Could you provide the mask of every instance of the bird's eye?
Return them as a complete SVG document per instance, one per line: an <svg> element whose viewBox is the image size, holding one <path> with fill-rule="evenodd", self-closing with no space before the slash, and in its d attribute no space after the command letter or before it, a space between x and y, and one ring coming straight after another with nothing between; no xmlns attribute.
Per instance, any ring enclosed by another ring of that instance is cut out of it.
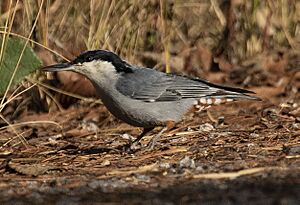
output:
<svg viewBox="0 0 300 205"><path fill-rule="evenodd" d="M87 58L87 62L89 62L93 60L94 59L90 56L88 57Z"/></svg>

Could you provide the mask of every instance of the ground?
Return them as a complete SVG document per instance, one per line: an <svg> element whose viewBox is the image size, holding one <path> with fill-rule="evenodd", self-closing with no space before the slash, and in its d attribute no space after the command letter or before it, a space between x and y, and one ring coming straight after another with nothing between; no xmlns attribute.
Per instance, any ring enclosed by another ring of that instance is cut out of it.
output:
<svg viewBox="0 0 300 205"><path fill-rule="evenodd" d="M92 100L73 101L61 95L52 94L63 106L58 107L44 104L42 98L36 98L37 89L33 89L20 96L6 106L2 114L10 123L9 127L5 121L0 121L0 204L27 204L31 203L62 204L99 204L103 203L114 204L200 204L298 204L300 197L300 97L299 93L300 87L299 57L280 57L272 62L266 57L261 57L251 66L242 66L226 71L206 72L204 77L213 82L243 86L255 92L262 101L239 101L211 107L206 111L188 114L175 128L163 134L153 150L146 149L147 142L162 128L157 128L142 139L140 149L129 150L127 145L139 135L141 129L123 123L112 116L100 102ZM62 88L82 88L88 80L73 80L74 85L65 83Z"/></svg>
<svg viewBox="0 0 300 205"><path fill-rule="evenodd" d="M129 151L123 147L141 131L117 120L108 113L103 105L84 103L65 110L48 113L32 113L22 117L15 129L22 132L26 142L17 137L10 139L12 129L1 130L2 148L0 170L1 176L0 189L0 203L17 204L26 204L33 201L37 203L75 204L103 202L109 203L148 204L206 203L211 204L245 204L249 203L266 204L297 204L300 198L300 170L299 119L291 114L296 112L293 107L276 105L267 100L261 101L241 101L213 107L207 111L186 116L184 120L161 138L153 151L143 148L133 151ZM158 128L141 140L144 147L149 140L160 129ZM29 123L34 120L39 122Z"/></svg>

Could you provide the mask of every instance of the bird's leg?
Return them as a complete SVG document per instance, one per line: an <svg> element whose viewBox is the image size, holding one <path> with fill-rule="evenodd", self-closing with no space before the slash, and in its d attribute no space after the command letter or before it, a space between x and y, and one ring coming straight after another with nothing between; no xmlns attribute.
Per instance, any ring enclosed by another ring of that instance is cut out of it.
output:
<svg viewBox="0 0 300 205"><path fill-rule="evenodd" d="M150 127L148 128L143 128L143 132L132 142L132 144L136 144L139 143L140 140L149 132L154 129L154 127Z"/></svg>
<svg viewBox="0 0 300 205"><path fill-rule="evenodd" d="M149 132L155 128L153 127L149 127L151 128L144 128L142 133L131 143L130 142L129 148L131 151L139 149L141 146L139 145L139 141Z"/></svg>
<svg viewBox="0 0 300 205"><path fill-rule="evenodd" d="M175 123L172 121L168 121L167 123L166 121L166 126L156 135L151 139L147 146L149 150L152 150L154 147L156 143L162 134L167 131L171 129L175 126Z"/></svg>
<svg viewBox="0 0 300 205"><path fill-rule="evenodd" d="M168 129L167 127L163 127L163 129L157 134L153 137L152 138L148 144L147 146L149 150L152 150L154 147L157 141L164 132L168 130Z"/></svg>

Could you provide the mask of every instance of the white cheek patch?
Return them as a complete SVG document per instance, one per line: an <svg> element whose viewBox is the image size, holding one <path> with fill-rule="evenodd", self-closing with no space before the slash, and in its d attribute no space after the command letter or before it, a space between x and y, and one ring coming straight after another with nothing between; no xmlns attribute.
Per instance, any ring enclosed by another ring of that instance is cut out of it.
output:
<svg viewBox="0 0 300 205"><path fill-rule="evenodd" d="M83 63L82 65L82 69L86 70L88 72L87 76L88 75L94 79L98 79L98 81L112 81L113 83L113 80L117 79L117 73L115 67L110 62L98 60L94 60L92 61Z"/></svg>

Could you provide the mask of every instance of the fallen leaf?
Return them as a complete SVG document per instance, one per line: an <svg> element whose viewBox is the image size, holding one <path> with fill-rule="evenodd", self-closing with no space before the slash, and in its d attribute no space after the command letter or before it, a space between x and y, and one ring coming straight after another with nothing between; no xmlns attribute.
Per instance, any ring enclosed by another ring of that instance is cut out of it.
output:
<svg viewBox="0 0 300 205"><path fill-rule="evenodd" d="M28 164L22 165L24 164L14 163L10 162L9 164L8 162L8 167L12 169L18 173L21 174L32 176L37 176L43 174L49 170L54 168L53 167L41 165L42 164Z"/></svg>

